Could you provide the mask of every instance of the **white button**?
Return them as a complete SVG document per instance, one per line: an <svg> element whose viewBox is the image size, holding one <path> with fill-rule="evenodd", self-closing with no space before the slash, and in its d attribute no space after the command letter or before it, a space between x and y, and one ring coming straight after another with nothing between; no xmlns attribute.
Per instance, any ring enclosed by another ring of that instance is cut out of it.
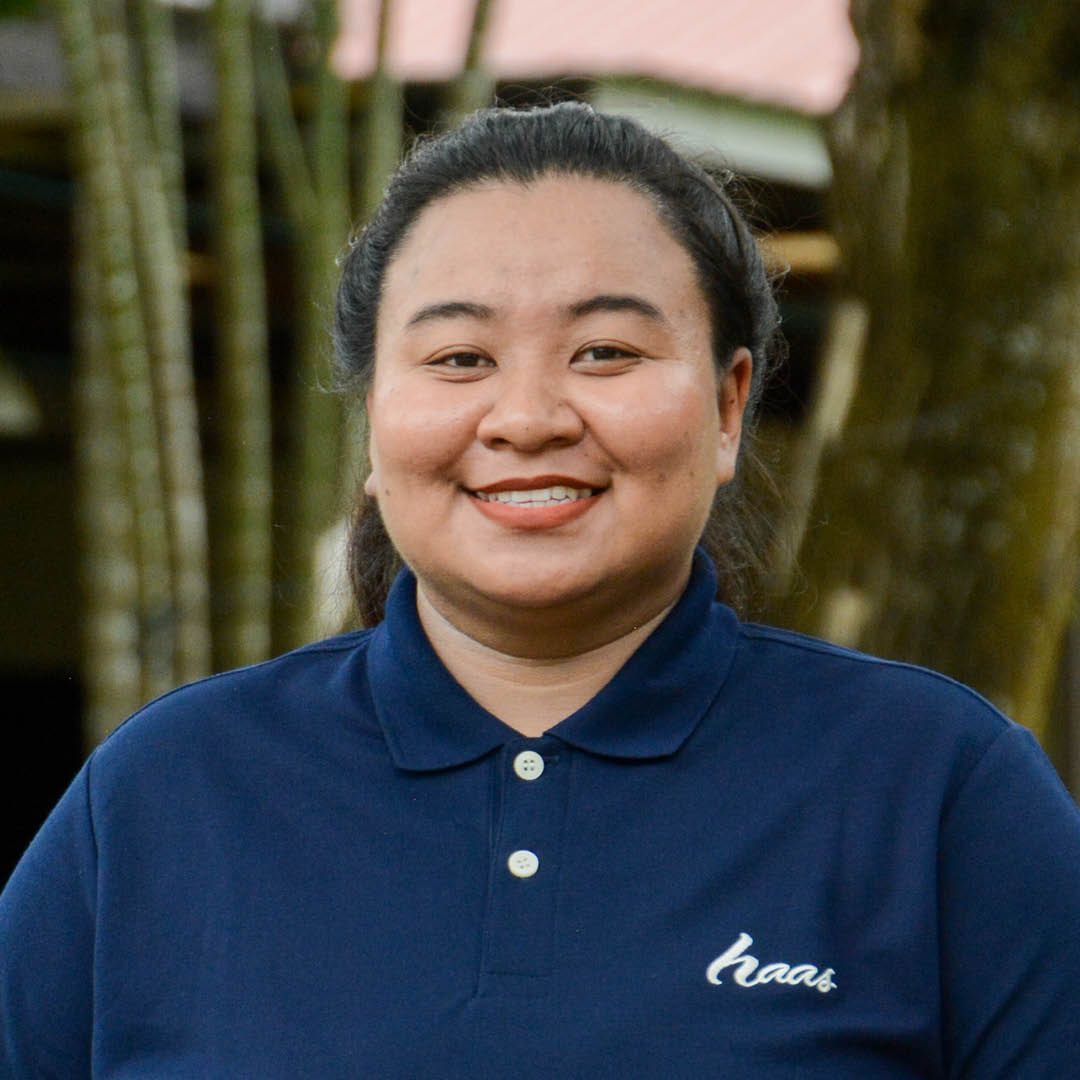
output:
<svg viewBox="0 0 1080 1080"><path fill-rule="evenodd" d="M527 750L517 754L513 761L513 767L516 775L523 780L529 781L537 779L544 770L544 759L538 752Z"/></svg>
<svg viewBox="0 0 1080 1080"><path fill-rule="evenodd" d="M521 878L528 878L534 875L539 867L539 858L531 851L523 849L512 853L508 860L508 866L511 873L515 876Z"/></svg>

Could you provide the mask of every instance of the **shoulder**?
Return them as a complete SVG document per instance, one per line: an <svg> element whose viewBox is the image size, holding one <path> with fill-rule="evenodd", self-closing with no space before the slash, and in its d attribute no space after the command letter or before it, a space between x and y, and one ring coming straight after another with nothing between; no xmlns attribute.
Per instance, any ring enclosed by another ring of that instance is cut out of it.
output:
<svg viewBox="0 0 1080 1080"><path fill-rule="evenodd" d="M749 623L741 625L736 660L730 686L743 694L766 723L773 716L779 730L796 742L800 739L843 747L862 771L874 772L884 762L937 774L953 791L999 739L1008 744L1031 737L978 692L944 674L913 664L881 658L784 629Z"/></svg>
<svg viewBox="0 0 1080 1080"><path fill-rule="evenodd" d="M371 631L357 631L320 641L254 665L220 673L170 691L142 708L120 724L94 752L92 764L97 776L117 769L126 770L152 762L159 768L210 755L250 752L258 736L288 738L290 732L312 725L312 718L331 718L363 727L370 715L365 662Z"/></svg>
<svg viewBox="0 0 1080 1080"><path fill-rule="evenodd" d="M790 691L794 697L818 706L844 704L898 710L898 714L912 719L921 710L969 718L993 737L1013 725L996 707L977 691L942 673L912 663L882 658L789 630L747 622L740 627L740 653L744 663L757 672L768 671L771 679L779 682L781 692Z"/></svg>
<svg viewBox="0 0 1080 1080"><path fill-rule="evenodd" d="M110 734L108 741L122 741L135 731L191 717L204 719L225 715L234 720L270 703L276 706L315 694L325 696L334 692L334 679L365 654L371 631L356 631L310 644L260 663L219 673L175 689L154 700L135 713Z"/></svg>

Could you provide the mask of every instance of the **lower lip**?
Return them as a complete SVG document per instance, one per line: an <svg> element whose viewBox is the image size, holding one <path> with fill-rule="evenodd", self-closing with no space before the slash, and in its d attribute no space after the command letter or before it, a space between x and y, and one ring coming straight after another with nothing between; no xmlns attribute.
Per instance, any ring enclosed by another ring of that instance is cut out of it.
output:
<svg viewBox="0 0 1080 1080"><path fill-rule="evenodd" d="M544 505L524 503L507 503L483 500L473 495L471 500L478 510L491 520L503 525L522 530L533 530L550 529L566 524L583 516L596 504L602 492L583 498Z"/></svg>

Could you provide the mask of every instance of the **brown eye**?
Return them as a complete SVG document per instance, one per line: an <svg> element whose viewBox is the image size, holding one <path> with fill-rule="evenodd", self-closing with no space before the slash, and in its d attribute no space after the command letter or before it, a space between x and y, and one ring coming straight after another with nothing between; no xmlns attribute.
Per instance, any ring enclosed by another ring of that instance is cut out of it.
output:
<svg viewBox="0 0 1080 1080"><path fill-rule="evenodd" d="M579 356L586 361L602 362L637 358L639 354L629 349L617 346L604 344L591 346L581 351Z"/></svg>
<svg viewBox="0 0 1080 1080"><path fill-rule="evenodd" d="M442 366L457 369L473 369L492 365L492 361L480 354L471 352L459 352L438 357L430 363L435 366Z"/></svg>

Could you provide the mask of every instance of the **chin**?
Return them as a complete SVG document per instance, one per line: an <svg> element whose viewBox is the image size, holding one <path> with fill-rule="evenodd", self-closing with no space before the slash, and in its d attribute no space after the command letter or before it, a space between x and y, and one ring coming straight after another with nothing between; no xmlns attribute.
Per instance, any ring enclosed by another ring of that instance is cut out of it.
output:
<svg viewBox="0 0 1080 1080"><path fill-rule="evenodd" d="M504 618L516 611L534 613L588 607L611 588L612 582L595 568L572 567L565 564L545 567L536 561L515 561L508 563L490 559L483 567L474 568L469 575L440 572L436 568L413 564L413 570L424 584L429 596L441 596L450 610L471 611L475 614L487 613L484 617ZM499 608L502 616L495 615Z"/></svg>
<svg viewBox="0 0 1080 1080"><path fill-rule="evenodd" d="M576 619L597 616L616 608L633 608L649 595L655 593L657 604L667 604L671 598L667 594L676 571L666 565L662 568L653 562L643 566L625 565L598 566L591 562L585 566L571 566L564 562L548 569L534 563L509 574L497 573L470 581L467 587L481 603L539 614L546 611Z"/></svg>
<svg viewBox="0 0 1080 1080"><path fill-rule="evenodd" d="M559 608L578 603L596 596L598 590L602 588L602 582L593 576L584 581L565 569L545 574L535 573L517 576L511 581L473 582L472 587L476 594L490 602L502 606L534 611Z"/></svg>

